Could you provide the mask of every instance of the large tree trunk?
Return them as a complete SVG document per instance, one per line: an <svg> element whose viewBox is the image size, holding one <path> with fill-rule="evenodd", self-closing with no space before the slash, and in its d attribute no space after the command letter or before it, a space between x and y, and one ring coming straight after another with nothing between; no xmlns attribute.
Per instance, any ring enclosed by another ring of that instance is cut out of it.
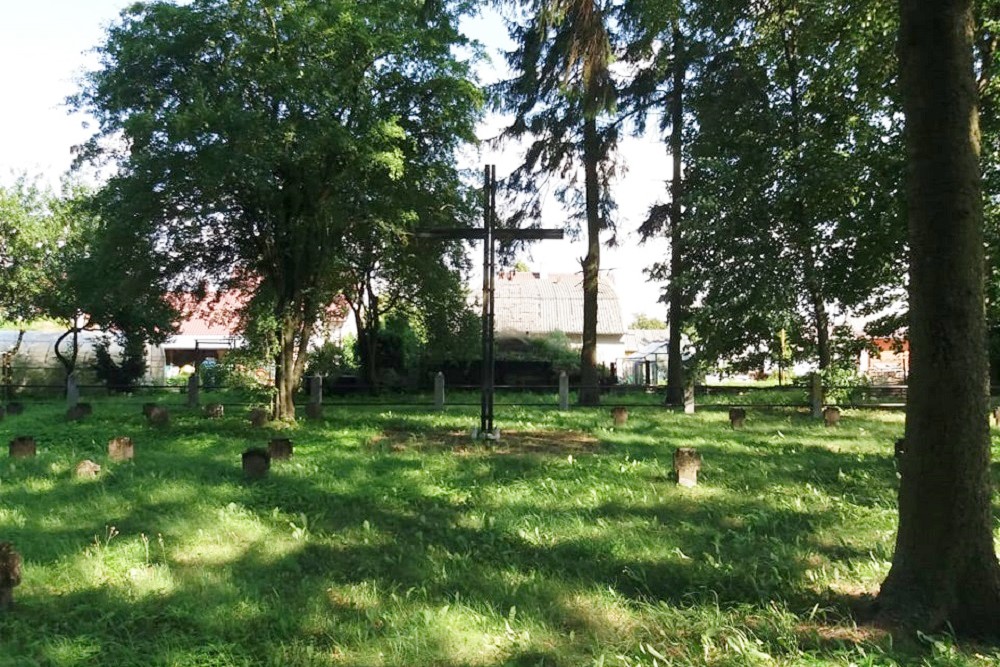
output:
<svg viewBox="0 0 1000 667"><path fill-rule="evenodd" d="M945 0L933 4L919 0L901 0L901 32L899 48L907 146L909 239L911 251L910 284L910 336L912 367L908 394L905 453L902 460L899 499L899 526L892 566L878 597L879 621L887 625L934 631L950 626L962 634L1000 636L1000 568L994 551L989 470L988 383L984 315L982 202L978 158L978 118L972 60L972 12L969 0Z"/></svg>
<svg viewBox="0 0 1000 667"><path fill-rule="evenodd" d="M581 384L578 401L582 405L600 405L600 389L597 365L597 336L601 222L600 218L598 165L600 156L599 139L596 120L587 118L584 123L585 203L586 208L588 252L582 263L583 277L583 323L581 361Z"/></svg>
<svg viewBox="0 0 1000 667"><path fill-rule="evenodd" d="M669 305L668 316L669 328L667 382L665 403L669 405L679 405L683 403L684 389L684 374L681 344L682 327L684 315L684 294L680 282L683 255L681 229L683 184L682 165L683 131L683 96L686 67L683 39L678 20L674 19L673 32L673 92L670 103L671 123L670 143L672 158L671 200L669 216L671 250L670 263L670 283L668 293Z"/></svg>
<svg viewBox="0 0 1000 667"><path fill-rule="evenodd" d="M273 418L277 420L294 420L295 416L294 398L299 388L305 368L308 351L309 339L312 333L311 321L299 312L290 312L281 318L282 325L279 334L279 348L276 355L275 384L275 397L273 407ZM307 307L300 311L310 311Z"/></svg>
<svg viewBox="0 0 1000 667"><path fill-rule="evenodd" d="M377 393L379 389L378 366L378 336L380 315L377 297L369 290L369 298L366 305L364 301L359 299L356 303L348 302L354 314L357 333L357 339L358 359L361 376L371 393Z"/></svg>
<svg viewBox="0 0 1000 667"><path fill-rule="evenodd" d="M294 398L299 378L295 378L295 354L298 347L297 335L300 328L291 316L286 316L282 321L282 326L279 337L279 347L276 357L275 382L275 399L273 409L273 419L278 420L293 420L295 416Z"/></svg>

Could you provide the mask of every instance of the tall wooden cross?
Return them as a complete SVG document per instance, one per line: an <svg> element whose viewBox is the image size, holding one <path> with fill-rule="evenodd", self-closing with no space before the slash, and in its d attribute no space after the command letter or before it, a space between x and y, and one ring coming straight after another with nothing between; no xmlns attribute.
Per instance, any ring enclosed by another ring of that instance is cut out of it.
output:
<svg viewBox="0 0 1000 667"><path fill-rule="evenodd" d="M523 229L511 229L497 228L496 202L497 186L495 165L486 165L484 172L484 224L482 228L430 229L421 231L416 235L424 237L484 241L482 315L481 413L478 433L480 437L495 438L494 419L495 371L495 320L494 297L496 260L495 241L563 239L564 230L543 228Z"/></svg>

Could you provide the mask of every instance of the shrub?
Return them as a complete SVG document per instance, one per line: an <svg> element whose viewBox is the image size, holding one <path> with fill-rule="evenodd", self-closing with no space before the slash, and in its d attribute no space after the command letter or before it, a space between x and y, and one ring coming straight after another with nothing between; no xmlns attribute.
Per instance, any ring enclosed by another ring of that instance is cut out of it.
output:
<svg viewBox="0 0 1000 667"><path fill-rule="evenodd" d="M121 339L122 349L120 361L116 362L110 352L111 339L107 337L100 339L95 345L95 362L93 367L99 380L104 381L110 391L121 393L131 391L135 388L146 373L145 343L141 338L124 336Z"/></svg>
<svg viewBox="0 0 1000 667"><path fill-rule="evenodd" d="M347 345L333 341L327 341L309 352L306 364L305 376L321 375L325 377L335 377L356 372L356 364L354 360L353 341Z"/></svg>
<svg viewBox="0 0 1000 667"><path fill-rule="evenodd" d="M217 367L219 384L231 389L253 392L265 390L270 386L270 363L261 359L258 355L245 349L229 350Z"/></svg>
<svg viewBox="0 0 1000 667"><path fill-rule="evenodd" d="M207 358L199 366L198 373L203 387L207 390L212 390L218 388L226 383L226 370L215 358Z"/></svg>

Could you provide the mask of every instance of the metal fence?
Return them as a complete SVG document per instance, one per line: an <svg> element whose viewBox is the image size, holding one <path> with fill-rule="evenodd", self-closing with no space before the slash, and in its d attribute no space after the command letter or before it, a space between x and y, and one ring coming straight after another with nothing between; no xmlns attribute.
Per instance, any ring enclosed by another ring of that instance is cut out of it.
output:
<svg viewBox="0 0 1000 667"><path fill-rule="evenodd" d="M448 406L478 407L480 385L464 384L442 385L443 396L438 396L434 390L403 387L374 390L363 385L327 387L321 394L324 405ZM696 385L694 394L696 407L708 409L724 409L734 407L779 408L807 408L815 403L810 388L799 385L772 386L750 385ZM844 407L903 408L906 401L906 385L826 386L819 402ZM566 402L576 404L579 386L566 384L566 396L561 396L560 386L551 384L515 385L496 385L496 405L522 406L558 406ZM602 402L610 405L651 406L664 405L665 386L655 384L611 384L602 386ZM244 387L219 385L211 387L199 386L199 402L238 406L267 403L273 391L268 386L249 391ZM52 381L15 383L12 387L0 387L0 399L25 402L58 400L66 395L66 385ZM189 403L188 386L185 382L140 384L127 391L131 395L156 397L158 401L172 403L171 395L176 396L176 403ZM92 381L76 384L81 400L118 395L102 383ZM314 399L310 391L310 378L305 378L299 400L304 403Z"/></svg>

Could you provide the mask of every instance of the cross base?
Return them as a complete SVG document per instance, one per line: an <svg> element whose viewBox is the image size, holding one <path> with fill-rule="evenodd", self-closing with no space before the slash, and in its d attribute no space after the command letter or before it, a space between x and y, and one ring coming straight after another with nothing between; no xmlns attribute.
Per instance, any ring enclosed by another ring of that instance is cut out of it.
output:
<svg viewBox="0 0 1000 667"><path fill-rule="evenodd" d="M471 438L475 440L500 441L501 433L499 428L495 428L491 430L483 430L478 427L474 427L471 432Z"/></svg>

